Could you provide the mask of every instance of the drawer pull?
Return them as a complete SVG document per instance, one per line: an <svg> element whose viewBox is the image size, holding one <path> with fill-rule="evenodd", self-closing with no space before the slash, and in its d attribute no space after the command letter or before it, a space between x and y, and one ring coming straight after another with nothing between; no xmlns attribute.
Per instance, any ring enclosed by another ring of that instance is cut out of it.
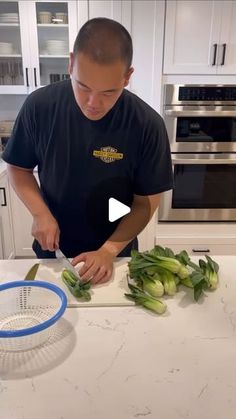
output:
<svg viewBox="0 0 236 419"><path fill-rule="evenodd" d="M217 49L217 44L213 44L213 52L214 50L213 55L213 59L212 66L215 66L216 65L216 61Z"/></svg>
<svg viewBox="0 0 236 419"><path fill-rule="evenodd" d="M197 253L210 253L210 249L194 249L193 247L192 252Z"/></svg>
<svg viewBox="0 0 236 419"><path fill-rule="evenodd" d="M0 187L0 189L3 193L3 204L2 202L1 206L7 206L6 195L6 191L4 187Z"/></svg>
<svg viewBox="0 0 236 419"><path fill-rule="evenodd" d="M28 70L27 66L25 70L26 74L26 86L29 87L29 81L28 74Z"/></svg>
<svg viewBox="0 0 236 419"><path fill-rule="evenodd" d="M34 82L36 88L37 86L37 79L36 68L34 68Z"/></svg>
<svg viewBox="0 0 236 419"><path fill-rule="evenodd" d="M225 63L225 59L226 47L226 43L225 43L222 45L223 49L222 58L221 65L223 66Z"/></svg>

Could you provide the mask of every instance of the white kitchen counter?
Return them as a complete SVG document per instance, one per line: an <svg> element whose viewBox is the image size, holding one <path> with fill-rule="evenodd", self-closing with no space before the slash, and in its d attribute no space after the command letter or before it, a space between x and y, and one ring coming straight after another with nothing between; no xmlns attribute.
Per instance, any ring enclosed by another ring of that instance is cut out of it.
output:
<svg viewBox="0 0 236 419"><path fill-rule="evenodd" d="M236 409L236 258L232 256L218 256L213 258L220 264L220 284L217 290L210 293L198 303L194 303L189 289L187 294L182 290L174 298L167 298L168 312L162 316L155 315L138 307L86 308L69 308L58 324L57 333L52 341L42 348L22 353L14 354L0 352L0 405L1 419L126 419L146 417L152 419L225 419L235 419Z"/></svg>
<svg viewBox="0 0 236 419"><path fill-rule="evenodd" d="M91 296L91 300L87 302L82 302L74 297L70 292L62 280L61 275L64 266L60 260L50 259L37 260L37 259L0 260L0 284L6 282L17 280L23 280L29 270L35 263L39 263L39 267L36 275L36 279L49 282L60 286L67 296L67 307L104 306L131 306L135 304L124 296L124 292L129 292L127 281L127 277L128 269L127 262L130 258L117 258L115 262L112 277L109 282L94 287L90 290ZM81 262L78 266L79 271L79 265L84 265Z"/></svg>

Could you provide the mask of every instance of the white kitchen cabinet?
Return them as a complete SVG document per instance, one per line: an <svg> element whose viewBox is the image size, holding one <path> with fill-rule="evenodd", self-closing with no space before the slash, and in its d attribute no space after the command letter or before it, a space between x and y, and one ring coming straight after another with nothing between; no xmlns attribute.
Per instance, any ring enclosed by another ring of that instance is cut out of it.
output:
<svg viewBox="0 0 236 419"><path fill-rule="evenodd" d="M162 71L162 58L163 44L164 24L165 2L160 0L158 1L148 0L144 1L136 0L106 0L102 1L92 0L88 0L88 18L105 17L116 20L126 27L131 35L133 43L133 62L134 72L131 77L128 89L137 95L159 112L161 99L160 94L160 90Z"/></svg>
<svg viewBox="0 0 236 419"><path fill-rule="evenodd" d="M99 1L95 0L88 0L88 5L89 19L92 19L98 17L104 17L117 20L117 21L121 22L121 10L122 0L108 0L110 1L104 0Z"/></svg>
<svg viewBox="0 0 236 419"><path fill-rule="evenodd" d="M235 74L236 68L236 52L235 48L236 38L236 30L235 26L236 12L236 1L231 1L207 0L203 1L167 0L166 5L165 33L164 54L164 74Z"/></svg>
<svg viewBox="0 0 236 419"><path fill-rule="evenodd" d="M77 5L76 1L51 0L46 2L41 0L35 1L21 1L0 1L0 94L27 94L39 87L53 82L68 78L68 65L69 53L72 49L77 32Z"/></svg>
<svg viewBox="0 0 236 419"><path fill-rule="evenodd" d="M218 74L230 74L235 75L236 71L236 1L235 0L231 1L223 1L222 14L222 19L220 41L220 48L221 60L218 65L217 70ZM222 53L226 54L225 55L224 59L224 63L222 66L223 58Z"/></svg>
<svg viewBox="0 0 236 419"><path fill-rule="evenodd" d="M206 254L211 255L236 255L236 223L178 223L166 222L157 224L156 237L156 244L173 249L175 253L185 250L192 256L202 255Z"/></svg>
<svg viewBox="0 0 236 419"><path fill-rule="evenodd" d="M207 254L208 256L215 255L236 255L236 244L230 244L220 243L220 241L216 244L212 243L210 239L206 240L202 239L203 240L196 240L196 238L192 238L191 243L187 242L184 238L180 238L177 240L173 240L162 238L163 239L158 239L156 244L160 245L164 247L168 247L172 249L176 255L183 250L186 250L190 256L199 256Z"/></svg>
<svg viewBox="0 0 236 419"><path fill-rule="evenodd" d="M15 257L35 257L35 254L32 249L32 244L34 239L31 234L31 231L33 219L30 213L16 194L11 186L10 191L12 214L12 218L14 237ZM38 175L39 174L35 173L34 174L39 183Z"/></svg>
<svg viewBox="0 0 236 419"><path fill-rule="evenodd" d="M9 192L9 188L8 179L5 173L0 178L0 200L1 204L0 211L0 240L1 246L0 244L1 249L0 250L2 259L9 259L14 257L14 249L13 234L12 225L11 206Z"/></svg>
<svg viewBox="0 0 236 419"><path fill-rule="evenodd" d="M108 18L113 19L123 24L129 32L131 29L131 14L132 0L104 0L100 1L94 0L88 0L88 15L89 19L97 17L104 17Z"/></svg>
<svg viewBox="0 0 236 419"><path fill-rule="evenodd" d="M28 31L28 21L26 11L26 2L10 1L0 2L0 82L0 93L4 93L8 94L13 93L26 94L28 91L27 80L29 77L28 71L30 67L29 56L29 45L27 29Z"/></svg>

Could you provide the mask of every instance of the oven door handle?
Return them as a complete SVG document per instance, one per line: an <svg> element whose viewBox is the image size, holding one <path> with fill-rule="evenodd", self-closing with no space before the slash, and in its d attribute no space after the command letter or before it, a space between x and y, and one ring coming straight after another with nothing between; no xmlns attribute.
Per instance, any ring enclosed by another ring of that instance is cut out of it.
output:
<svg viewBox="0 0 236 419"><path fill-rule="evenodd" d="M202 157L187 157L180 156L182 157L174 156L172 154L172 164L195 164L199 165L202 164L236 164L236 156L234 157L228 157L230 158L216 156L216 157L205 156L204 158Z"/></svg>
<svg viewBox="0 0 236 419"><path fill-rule="evenodd" d="M189 117L193 116L200 117L224 117L229 116L236 117L236 110L222 110L218 111L210 110L212 111L204 110L178 110L180 111L172 110L165 110L164 113L166 116L179 117Z"/></svg>

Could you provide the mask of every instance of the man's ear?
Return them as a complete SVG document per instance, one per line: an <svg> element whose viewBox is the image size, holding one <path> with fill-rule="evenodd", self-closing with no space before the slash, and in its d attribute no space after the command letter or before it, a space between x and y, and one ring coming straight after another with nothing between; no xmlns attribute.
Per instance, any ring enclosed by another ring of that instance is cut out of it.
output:
<svg viewBox="0 0 236 419"><path fill-rule="evenodd" d="M131 76L134 71L134 68L132 67L130 67L126 73L125 76L125 88L129 83L129 81Z"/></svg>
<svg viewBox="0 0 236 419"><path fill-rule="evenodd" d="M73 53L70 53L69 61L68 66L68 73L71 75L73 68L74 61L74 57Z"/></svg>

